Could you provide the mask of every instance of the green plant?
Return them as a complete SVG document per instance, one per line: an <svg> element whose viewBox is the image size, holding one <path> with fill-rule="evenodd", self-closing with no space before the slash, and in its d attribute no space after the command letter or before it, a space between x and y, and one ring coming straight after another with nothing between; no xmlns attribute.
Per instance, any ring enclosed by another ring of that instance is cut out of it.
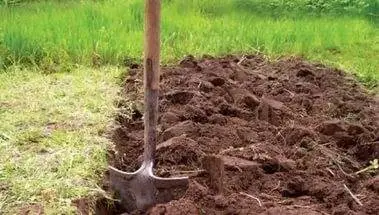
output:
<svg viewBox="0 0 379 215"><path fill-rule="evenodd" d="M318 9L308 12L310 1L304 0L285 1L273 0L225 0L222 5L213 0L192 0L188 1L174 0L164 0L163 5L162 42L162 59L166 62L178 59L187 54L200 55L204 53L213 54L223 54L229 52L252 52L259 51L274 57L284 55L300 55L312 60L320 61L356 73L359 78L370 86L377 85L378 79L376 54L379 50L378 35L372 15L368 22L367 17L344 11L342 15L331 14L333 7L337 7L337 2L341 5L358 5L357 1L345 3L338 1L316 1L313 5L322 5L328 2L327 10L321 9L322 15L314 15ZM137 0L123 1L119 0L93 1L61 1L37 2L14 8L0 7L0 68L16 65L34 66L51 71L65 71L73 65L122 65L127 58L142 59L143 1Z"/></svg>
<svg viewBox="0 0 379 215"><path fill-rule="evenodd" d="M55 73L47 75L31 69L20 70L16 66L0 74L0 123L0 187L0 214L19 214L21 207L38 202L44 209L44 214L76 214L70 200L99 192L97 186L106 163L106 148L109 142L102 134L114 117L114 108L113 103L119 90L119 77L125 72L115 67L104 67L99 69L77 68L72 70L68 73Z"/></svg>
<svg viewBox="0 0 379 215"><path fill-rule="evenodd" d="M363 169L356 172L355 174L360 174L366 172L374 172L378 170L379 168L379 164L378 159L373 159L375 160L370 161L370 165L367 167Z"/></svg>

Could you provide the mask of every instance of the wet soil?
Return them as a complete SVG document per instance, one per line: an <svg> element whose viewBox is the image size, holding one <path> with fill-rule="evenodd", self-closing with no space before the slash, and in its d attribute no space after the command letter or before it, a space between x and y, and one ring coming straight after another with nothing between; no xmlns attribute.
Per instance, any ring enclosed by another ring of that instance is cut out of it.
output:
<svg viewBox="0 0 379 215"><path fill-rule="evenodd" d="M156 163L156 174L165 177L184 175L190 175L190 186L183 197L166 204L158 205L145 213L152 214L316 214L379 214L379 189L377 173L364 172L358 175L354 173L367 166L372 159L379 158L379 116L378 101L361 87L356 80L342 71L317 64L312 64L297 58L287 58L272 62L259 55L250 56L228 56L221 58L205 57L199 60L189 56L174 66L164 66L161 71L160 95L159 140ZM125 80L123 96L128 102L118 103L123 109L117 117L117 122L112 134L112 139L115 145L109 156L109 163L117 168L126 171L134 171L139 167L143 150L142 91L142 68L133 68ZM222 181L215 185L204 161L209 154L223 160ZM97 214L120 214L124 211L117 205ZM110 189L105 178L104 189ZM362 207L353 197L360 199ZM129 101L135 101L132 107Z"/></svg>

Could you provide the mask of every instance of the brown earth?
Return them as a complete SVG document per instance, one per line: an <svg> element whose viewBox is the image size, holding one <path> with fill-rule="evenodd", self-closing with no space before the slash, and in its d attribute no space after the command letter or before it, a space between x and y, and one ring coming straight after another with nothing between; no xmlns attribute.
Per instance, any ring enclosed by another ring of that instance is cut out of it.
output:
<svg viewBox="0 0 379 215"><path fill-rule="evenodd" d="M42 205L36 204L29 204L31 205L26 205L19 209L17 215L44 215L44 209ZM1 215L1 210L0 213Z"/></svg>
<svg viewBox="0 0 379 215"><path fill-rule="evenodd" d="M190 56L186 58L177 66L164 66L161 72L160 114L159 123L159 143L156 162L156 174L165 177L183 174L190 175L190 186L183 198L152 208L147 214L315 214L379 214L379 182L377 174L368 172L356 175L355 172L367 166L372 159L379 158L379 115L378 102L363 89L353 78L338 70L329 68L319 64L311 64L295 57L272 62L261 56L253 56L229 56L221 58L213 58L209 56L197 60ZM130 102L119 102L123 109L117 118L117 124L112 136L115 147L109 157L110 164L124 171L132 171L137 169L140 163L143 149L142 92L142 69L136 68L131 70L125 82L123 96L127 101L137 101L131 108ZM208 155L216 155L223 160L225 171L221 190L211 183L208 171L204 171L203 158ZM123 212L119 205L109 209L98 207L98 214L119 214ZM347 189L362 202L362 207L353 198ZM107 178L103 189L108 189ZM104 201L100 200L98 205L104 205Z"/></svg>

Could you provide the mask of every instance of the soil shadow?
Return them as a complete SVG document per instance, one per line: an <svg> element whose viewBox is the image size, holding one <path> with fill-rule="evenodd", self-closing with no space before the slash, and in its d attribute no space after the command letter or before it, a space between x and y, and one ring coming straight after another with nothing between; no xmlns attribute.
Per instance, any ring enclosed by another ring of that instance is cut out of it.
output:
<svg viewBox="0 0 379 215"><path fill-rule="evenodd" d="M317 64L312 64L297 58L289 58L271 62L259 55L249 56L228 56L221 58L214 58L207 56L198 60L188 56L176 66L164 66L161 70L160 96L159 141L156 164L156 174L165 177L176 176L184 173L190 175L190 186L183 198L151 208L146 214L379 214L379 193L378 176L367 172L357 175L353 173L368 165L371 160L379 157L379 130L378 103L359 84L354 78L347 75L342 71ZM135 108L128 114L120 113L112 137L115 147L109 154L109 164L125 171L132 171L138 168L143 149L143 125L141 109ZM222 195L214 190L207 174L202 171L202 157L215 153L224 160L225 172ZM132 69L124 84L122 96L136 102L135 107L141 107L143 97L142 90L142 68ZM117 206L99 214L122 214L122 210ZM362 202L362 206L350 195L345 186ZM104 189L109 190L106 176Z"/></svg>

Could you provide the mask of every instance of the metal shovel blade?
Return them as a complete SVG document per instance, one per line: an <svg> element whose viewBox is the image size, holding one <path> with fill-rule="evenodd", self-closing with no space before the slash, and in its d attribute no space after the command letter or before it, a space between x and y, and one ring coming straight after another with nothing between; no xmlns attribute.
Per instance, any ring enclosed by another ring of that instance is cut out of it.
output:
<svg viewBox="0 0 379 215"><path fill-rule="evenodd" d="M131 173L124 172L114 168L115 167L109 167L110 172L110 183L114 191L116 191L123 206L128 212L136 210L140 210L144 211L153 206L160 203L165 203L179 197L179 192L187 190L189 182L188 177L168 178L164 178L158 177L153 174L153 162L143 163L138 171Z"/></svg>
<svg viewBox="0 0 379 215"><path fill-rule="evenodd" d="M145 21L146 19L145 34L144 73L144 99L146 108L144 115L144 124L145 128L144 139L144 161L140 169L132 173L123 172L112 167L109 168L110 172L110 182L112 189L118 193L122 204L128 212L136 210L145 210L154 205L160 203L165 203L177 197L178 191L184 188L188 188L189 181L187 177L177 178L164 178L158 177L153 174L153 163L155 156L157 137L158 103L159 83L160 31L160 0L145 0Z"/></svg>

